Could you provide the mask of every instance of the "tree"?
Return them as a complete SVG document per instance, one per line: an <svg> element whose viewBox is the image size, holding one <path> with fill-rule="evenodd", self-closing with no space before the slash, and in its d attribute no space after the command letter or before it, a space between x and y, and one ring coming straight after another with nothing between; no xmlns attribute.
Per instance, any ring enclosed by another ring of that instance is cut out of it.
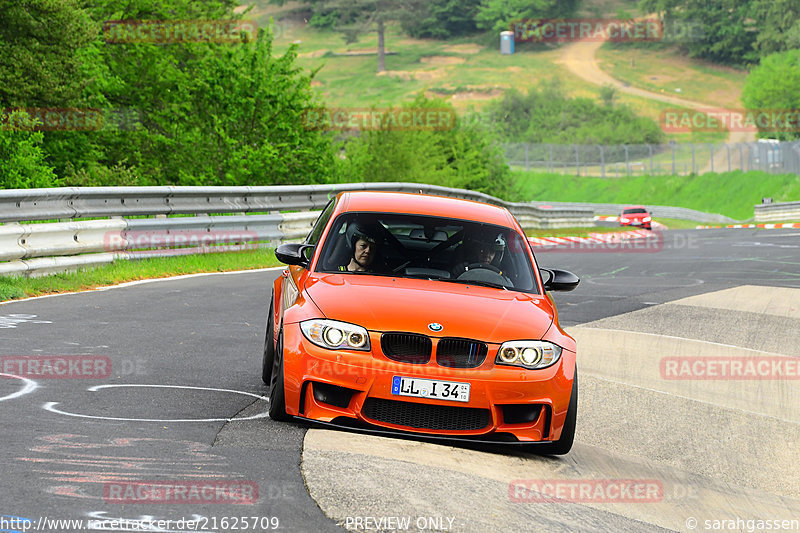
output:
<svg viewBox="0 0 800 533"><path fill-rule="evenodd" d="M755 43L755 47L762 56L777 52L800 47L798 39L800 35L800 0L755 0L753 11L755 18L759 21L758 25L759 31Z"/></svg>
<svg viewBox="0 0 800 533"><path fill-rule="evenodd" d="M385 56L385 32L386 24L391 21L402 21L414 17L424 9L428 0L308 0L314 13L312 22L316 20L316 25L326 25L343 34L347 43L356 42L361 34L373 31L377 32L377 72L382 72L386 70ZM270 0L275 3L283 4L285 0ZM324 20L324 24L319 23Z"/></svg>
<svg viewBox="0 0 800 533"><path fill-rule="evenodd" d="M507 30L513 22L535 18L559 18L573 15L579 0L483 0L476 18L478 28L497 32Z"/></svg>
<svg viewBox="0 0 800 533"><path fill-rule="evenodd" d="M446 39L476 32L477 28L475 19L482 0L429 0L414 17L406 17L401 21L404 32L413 37L420 38Z"/></svg>
<svg viewBox="0 0 800 533"><path fill-rule="evenodd" d="M760 28L754 12L754 0L641 0L639 9L646 13L660 13L667 28L684 29L694 27L702 20L702 31L693 33L681 39L682 48L692 57L699 57L724 64L746 65L758 60L755 44Z"/></svg>
<svg viewBox="0 0 800 533"><path fill-rule="evenodd" d="M51 107L68 105L78 98L86 82L79 74L81 59L79 52L95 37L94 28L90 17L81 9L79 0L0 0L0 108L13 107Z"/></svg>
<svg viewBox="0 0 800 533"><path fill-rule="evenodd" d="M408 181L474 190L501 197L507 197L510 190L510 172L499 149L492 141L490 134L478 123L468 123L458 119L451 128L433 131L389 128L363 132L359 137L351 138L345 146L346 157L340 164L342 177L347 181L359 182L368 181ZM429 109L439 111L449 109L454 112L452 106L441 100L419 97L402 107L413 111Z"/></svg>
<svg viewBox="0 0 800 533"><path fill-rule="evenodd" d="M88 82L82 101L91 106L120 112L107 115L133 118L120 126L112 122L99 131L45 133L45 147L59 174L68 176L70 184L102 185L118 183L135 184L236 185L327 182L333 167L333 155L327 135L306 127L302 115L316 104L310 87L311 77L295 65L295 49L280 57L273 56L272 35L266 30L257 37L245 34L238 43L106 43L99 27L103 20L231 20L239 17L232 11L238 2L227 0L200 2L185 0L133 0L123 3L112 0L90 0L88 10L95 19L96 39L83 53L82 71Z"/></svg>
<svg viewBox="0 0 800 533"><path fill-rule="evenodd" d="M782 112L792 112L796 115L800 105L800 50L791 50L770 55L763 58L758 66L751 71L746 80L742 93L742 102L748 110L767 112L767 116L776 116ZM800 134L798 130L797 119L792 126L786 127L784 131L770 131L766 128L760 132L760 136L788 140L800 139Z"/></svg>
<svg viewBox="0 0 800 533"><path fill-rule="evenodd" d="M34 131L36 124L26 112L16 111L3 116L3 122L0 128L0 188L6 189L11 188L52 187L57 186L58 182L52 168L45 162L45 155L40 146L44 135L40 132Z"/></svg>
<svg viewBox="0 0 800 533"><path fill-rule="evenodd" d="M525 143L582 144L657 144L663 142L664 135L655 120L638 116L628 107L607 101L603 106L588 98L567 98L560 83L556 80L544 83L538 88L531 89L525 94L515 90L507 91L501 100L490 103L487 109L489 122L495 126L495 132L500 142Z"/></svg>

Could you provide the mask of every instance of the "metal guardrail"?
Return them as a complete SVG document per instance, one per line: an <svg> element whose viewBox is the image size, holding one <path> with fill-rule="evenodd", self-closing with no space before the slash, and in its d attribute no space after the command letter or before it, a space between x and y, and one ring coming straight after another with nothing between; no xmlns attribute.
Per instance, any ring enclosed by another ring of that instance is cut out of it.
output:
<svg viewBox="0 0 800 533"><path fill-rule="evenodd" d="M694 221L708 223L735 223L735 220L720 214L713 214L680 207L649 205L644 205L653 216L658 217ZM603 214L619 214L623 208L631 204L599 203L555 202L533 202L533 204L539 206L546 205L561 209L593 209L594 213L598 215Z"/></svg>
<svg viewBox="0 0 800 533"><path fill-rule="evenodd" d="M308 234L322 207L338 192L364 190L419 192L468 199L507 207L526 229L592 226L594 211L590 208L573 206L556 209L543 209L530 204L510 203L478 192L414 183L363 183L328 185L258 187L121 187L0 190L0 237L0 275L39 275L112 262L116 260L225 250L256 246L274 246L282 242L301 240ZM75 219L70 221L22 224L18 222L54 220ZM204 235L213 236L213 243L204 242ZM153 216L157 218L123 218L135 216ZM113 217L101 220L79 219ZM221 216L213 216L226 213L243 213ZM195 215L173 217L166 215Z"/></svg>
<svg viewBox="0 0 800 533"><path fill-rule="evenodd" d="M800 221L800 202L785 202L783 203L757 204L754 208L754 218L755 222L760 223L791 221Z"/></svg>
<svg viewBox="0 0 800 533"><path fill-rule="evenodd" d="M747 171L758 170L773 173L789 173L800 174L800 143L763 140L757 142L720 144L678 143L655 145L586 145L507 143L501 145L508 165L513 168L583 176L610 178L643 175L686 175L713 172Z"/></svg>
<svg viewBox="0 0 800 533"><path fill-rule="evenodd" d="M373 190L379 191L420 192L467 199L506 206L506 202L494 197L474 191L411 183L360 183L325 185L237 187L201 187L179 186L24 189L0 191L0 222L82 218L115 216L195 214L202 213L243 213L322 209L333 195L343 191Z"/></svg>

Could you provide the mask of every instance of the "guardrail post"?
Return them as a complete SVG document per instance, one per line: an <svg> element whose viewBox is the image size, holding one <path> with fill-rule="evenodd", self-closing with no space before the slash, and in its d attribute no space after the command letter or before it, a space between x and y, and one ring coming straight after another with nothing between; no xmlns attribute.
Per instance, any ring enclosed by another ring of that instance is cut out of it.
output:
<svg viewBox="0 0 800 533"><path fill-rule="evenodd" d="M710 169L713 174L714 171L714 150L713 145L709 145L711 159L710 160Z"/></svg>
<svg viewBox="0 0 800 533"><path fill-rule="evenodd" d="M526 171L530 171L529 150L529 144L525 143L525 163Z"/></svg>
<svg viewBox="0 0 800 533"><path fill-rule="evenodd" d="M554 173L553 149L553 148L552 144L548 144L549 152L549 172Z"/></svg>
<svg viewBox="0 0 800 533"><path fill-rule="evenodd" d="M676 169L676 161L675 144L673 143L671 144L672 154L672 174L675 175L677 174Z"/></svg>
<svg viewBox="0 0 800 533"><path fill-rule="evenodd" d="M602 146L598 145L600 155L601 169L601 177L605 178L606 176L605 164L604 151Z"/></svg>
<svg viewBox="0 0 800 533"><path fill-rule="evenodd" d="M733 171L732 170L731 161L731 152L730 145L726 144L725 145L727 151L728 171L729 172Z"/></svg>
<svg viewBox="0 0 800 533"><path fill-rule="evenodd" d="M653 175L654 161L653 152L654 154L652 145L648 144L647 145L649 153L649 169L650 175Z"/></svg>
<svg viewBox="0 0 800 533"><path fill-rule="evenodd" d="M692 169L691 171L694 175L696 172L696 161L695 146L692 142L690 145L691 146L692 158Z"/></svg>
<svg viewBox="0 0 800 533"><path fill-rule="evenodd" d="M630 176L630 168L629 153L629 149L628 145L623 145L625 152L626 173L626 176Z"/></svg>
<svg viewBox="0 0 800 533"><path fill-rule="evenodd" d="M579 150L578 145L573 145L575 149L576 170L576 175L580 177L580 163Z"/></svg>

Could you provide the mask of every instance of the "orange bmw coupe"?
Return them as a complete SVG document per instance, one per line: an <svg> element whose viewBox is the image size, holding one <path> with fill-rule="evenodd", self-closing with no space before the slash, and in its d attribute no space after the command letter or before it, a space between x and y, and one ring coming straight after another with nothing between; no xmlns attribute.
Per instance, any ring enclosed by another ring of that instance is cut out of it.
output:
<svg viewBox="0 0 800 533"><path fill-rule="evenodd" d="M418 194L379 192L344 192L330 200L303 243L279 245L275 256L289 267L275 281L268 316L262 371L263 381L270 386L269 416L275 420L305 419L319 423L386 434L405 433L432 438L526 445L539 454L566 454L571 448L575 431L577 406L576 342L559 327L555 305L547 291L573 290L580 278L561 269L540 270L522 228L506 208L471 201Z"/></svg>

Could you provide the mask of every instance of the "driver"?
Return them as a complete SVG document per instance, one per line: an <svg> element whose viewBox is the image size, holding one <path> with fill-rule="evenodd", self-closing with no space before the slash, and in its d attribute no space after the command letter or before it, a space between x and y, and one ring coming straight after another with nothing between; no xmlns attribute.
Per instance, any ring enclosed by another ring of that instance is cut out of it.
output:
<svg viewBox="0 0 800 533"><path fill-rule="evenodd" d="M339 271L362 272L374 272L375 260L381 240L380 233L376 227L355 223L353 232L348 242L349 248L351 252L349 263L339 266Z"/></svg>
<svg viewBox="0 0 800 533"><path fill-rule="evenodd" d="M457 264L453 272L456 278L468 270L481 267L490 269L502 274L497 265L502 258L505 247L505 242L501 235L479 235L465 238L463 243L465 252L464 256L465 260Z"/></svg>

